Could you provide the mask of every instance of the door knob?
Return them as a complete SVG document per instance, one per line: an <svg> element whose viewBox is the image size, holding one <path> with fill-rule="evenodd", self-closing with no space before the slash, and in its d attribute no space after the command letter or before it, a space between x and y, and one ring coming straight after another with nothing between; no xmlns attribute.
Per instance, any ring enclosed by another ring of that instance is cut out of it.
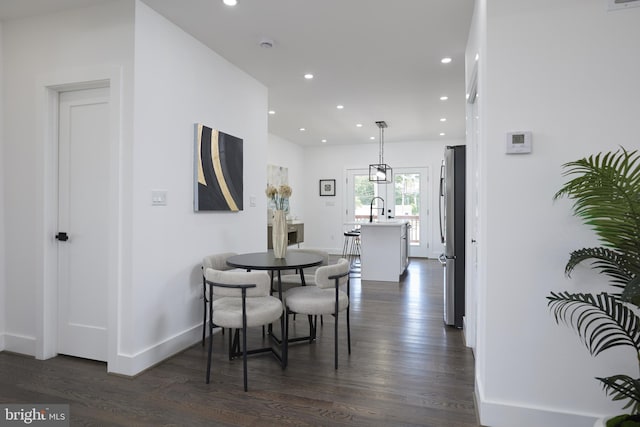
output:
<svg viewBox="0 0 640 427"><path fill-rule="evenodd" d="M66 232L60 232L55 235L55 238L60 241L68 241L69 238Z"/></svg>

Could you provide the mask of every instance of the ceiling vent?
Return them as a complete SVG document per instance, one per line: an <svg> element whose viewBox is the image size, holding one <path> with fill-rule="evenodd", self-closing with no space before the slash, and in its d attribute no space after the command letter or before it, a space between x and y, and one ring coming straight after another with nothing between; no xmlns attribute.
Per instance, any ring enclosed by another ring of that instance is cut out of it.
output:
<svg viewBox="0 0 640 427"><path fill-rule="evenodd" d="M640 0L606 0L607 4L608 11L624 9L632 7L639 7L640 5Z"/></svg>

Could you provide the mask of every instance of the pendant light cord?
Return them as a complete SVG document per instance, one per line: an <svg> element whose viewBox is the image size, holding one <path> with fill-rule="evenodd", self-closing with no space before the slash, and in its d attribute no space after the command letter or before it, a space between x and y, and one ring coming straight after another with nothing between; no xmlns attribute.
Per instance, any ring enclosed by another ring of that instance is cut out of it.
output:
<svg viewBox="0 0 640 427"><path fill-rule="evenodd" d="M382 127L381 126L379 130L380 136L379 155L379 164L383 164L383 157L384 153L383 142L383 137L384 131Z"/></svg>
<svg viewBox="0 0 640 427"><path fill-rule="evenodd" d="M384 156L384 130L387 126L387 125L385 121L377 121L376 124L379 128L379 134L380 132L379 141L379 164L384 164L383 160Z"/></svg>

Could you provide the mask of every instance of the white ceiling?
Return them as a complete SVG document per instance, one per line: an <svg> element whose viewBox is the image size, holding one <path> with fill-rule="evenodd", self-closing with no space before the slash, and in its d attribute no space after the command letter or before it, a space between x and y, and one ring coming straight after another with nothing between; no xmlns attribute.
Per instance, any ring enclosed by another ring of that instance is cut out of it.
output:
<svg viewBox="0 0 640 427"><path fill-rule="evenodd" d="M326 139L328 144L369 143L371 135L378 141L378 129L374 121L386 120L385 142L460 139L465 136L464 54L474 0L240 0L233 9L222 4L222 0L141 0L146 4L265 85L269 91L269 108L277 112L269 117L269 132L290 141L305 145L315 145ZM0 0L0 19L9 19L98 3L106 0ZM269 50L259 46L263 37L274 41ZM314 73L315 79L308 81L303 78L304 73ZM439 63L444 56L454 60L446 65ZM335 107L339 104L345 105L341 111ZM442 94L450 98L440 102Z"/></svg>
<svg viewBox="0 0 640 427"><path fill-rule="evenodd" d="M108 0L0 0L0 21L27 17L37 15L42 15L74 8L87 6L103 2Z"/></svg>

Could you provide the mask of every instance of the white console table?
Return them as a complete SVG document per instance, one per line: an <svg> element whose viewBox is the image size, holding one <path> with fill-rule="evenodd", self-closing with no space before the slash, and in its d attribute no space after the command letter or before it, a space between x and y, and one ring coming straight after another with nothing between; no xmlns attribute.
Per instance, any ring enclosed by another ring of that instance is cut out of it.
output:
<svg viewBox="0 0 640 427"><path fill-rule="evenodd" d="M301 222L289 222L288 220L287 224L288 242L289 247L291 245L298 244L304 242L304 224ZM273 249L272 236L272 225L268 223L267 230L267 249Z"/></svg>

